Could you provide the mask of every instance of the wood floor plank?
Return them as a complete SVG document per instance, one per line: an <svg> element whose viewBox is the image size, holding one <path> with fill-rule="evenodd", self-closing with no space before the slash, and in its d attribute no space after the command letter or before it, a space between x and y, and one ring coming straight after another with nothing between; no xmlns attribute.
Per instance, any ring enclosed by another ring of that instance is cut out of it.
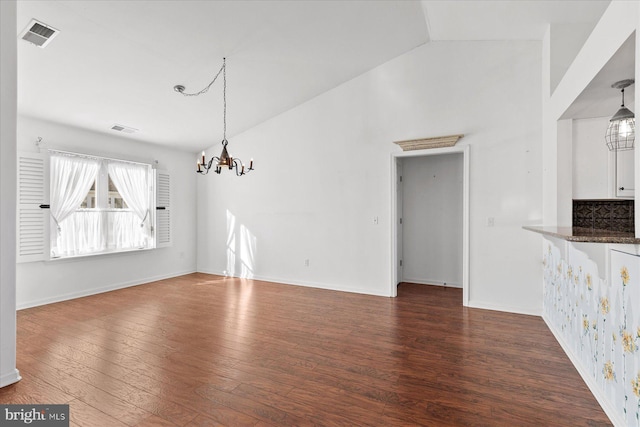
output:
<svg viewBox="0 0 640 427"><path fill-rule="evenodd" d="M22 358L27 360L25 365L27 370L42 380L61 389L64 392L105 413L115 418L128 425L133 426L150 415L148 412L131 404L123 399L114 396L95 385L90 384L69 375L65 372L56 368L50 366L35 359L26 356Z"/></svg>
<svg viewBox="0 0 640 427"><path fill-rule="evenodd" d="M193 421L189 423L186 427L227 427L224 425L217 421L207 417L201 414L199 414ZM258 427L258 424L253 425Z"/></svg>
<svg viewBox="0 0 640 427"><path fill-rule="evenodd" d="M78 399L76 399L70 402L70 426L95 427L103 427L107 426L114 427L126 427L127 425Z"/></svg>
<svg viewBox="0 0 640 427"><path fill-rule="evenodd" d="M460 289L401 283L397 298L377 297L197 273L65 302L18 311L18 363L23 381L0 390L0 403L69 403L72 426L271 426L294 425L446 426L541 425L607 426L611 424L540 317L464 308Z"/></svg>
<svg viewBox="0 0 640 427"><path fill-rule="evenodd" d="M19 404L35 404L40 403L65 404L75 399L75 397L65 392L58 387L50 384L33 375L28 369L21 371L22 380L21 381L0 389L0 404L6 404L10 403Z"/></svg>

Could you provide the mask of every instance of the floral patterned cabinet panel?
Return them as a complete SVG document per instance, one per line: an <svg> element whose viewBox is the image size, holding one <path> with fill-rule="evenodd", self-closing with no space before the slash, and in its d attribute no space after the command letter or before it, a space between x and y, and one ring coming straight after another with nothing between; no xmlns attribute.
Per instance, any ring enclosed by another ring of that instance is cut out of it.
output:
<svg viewBox="0 0 640 427"><path fill-rule="evenodd" d="M551 241L544 239L544 288L543 311L546 322L559 338L577 366L600 400L609 409L608 413L615 419L616 424L640 427L640 257L610 249L610 276L607 281L600 278L597 266L585 253L578 250L569 242L561 242L562 250Z"/></svg>
<svg viewBox="0 0 640 427"><path fill-rule="evenodd" d="M640 339L640 257L615 250L611 250L611 283L609 299L610 309L605 317L609 323L605 332L611 336L609 344L605 350L606 356L604 375L605 385L605 392L618 409L623 413L628 426L640 426L640 353L639 349Z"/></svg>

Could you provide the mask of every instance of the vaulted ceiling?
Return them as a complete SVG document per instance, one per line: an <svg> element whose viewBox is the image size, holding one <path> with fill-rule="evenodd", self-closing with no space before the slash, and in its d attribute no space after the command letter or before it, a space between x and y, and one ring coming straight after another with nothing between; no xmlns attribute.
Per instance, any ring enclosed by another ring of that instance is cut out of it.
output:
<svg viewBox="0 0 640 427"><path fill-rule="evenodd" d="M549 23L596 23L609 1L298 1L154 1L46 0L18 2L18 28L21 32L33 18L61 31L47 47L39 48L18 40L18 111L22 114L69 125L109 133L114 123L138 129L136 133L118 135L195 152L220 141L222 134L222 85L217 81L208 93L197 97L183 97L172 89L181 83L189 93L205 88L219 70L223 57L227 57L227 76L228 136L232 136L273 117L425 43L449 40L541 40Z"/></svg>

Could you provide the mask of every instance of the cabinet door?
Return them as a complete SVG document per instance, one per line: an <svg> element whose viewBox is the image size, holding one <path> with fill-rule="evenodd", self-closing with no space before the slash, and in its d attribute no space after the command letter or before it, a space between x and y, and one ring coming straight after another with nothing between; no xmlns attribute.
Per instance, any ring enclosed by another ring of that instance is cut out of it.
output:
<svg viewBox="0 0 640 427"><path fill-rule="evenodd" d="M616 152L616 197L633 198L634 196L634 150L627 150L623 151Z"/></svg>

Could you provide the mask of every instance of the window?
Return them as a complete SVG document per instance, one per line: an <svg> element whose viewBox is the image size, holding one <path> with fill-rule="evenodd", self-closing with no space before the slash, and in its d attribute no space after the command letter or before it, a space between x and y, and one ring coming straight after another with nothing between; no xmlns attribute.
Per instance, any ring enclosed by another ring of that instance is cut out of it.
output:
<svg viewBox="0 0 640 427"><path fill-rule="evenodd" d="M51 258L59 258L151 248L155 247L153 228L154 210L153 172L151 165L70 153L50 151L50 254Z"/></svg>
<svg viewBox="0 0 640 427"><path fill-rule="evenodd" d="M18 152L17 207L17 263L44 261L51 259L142 249L168 247L172 245L171 178L167 171L152 168L146 164L50 150L42 153Z"/></svg>

